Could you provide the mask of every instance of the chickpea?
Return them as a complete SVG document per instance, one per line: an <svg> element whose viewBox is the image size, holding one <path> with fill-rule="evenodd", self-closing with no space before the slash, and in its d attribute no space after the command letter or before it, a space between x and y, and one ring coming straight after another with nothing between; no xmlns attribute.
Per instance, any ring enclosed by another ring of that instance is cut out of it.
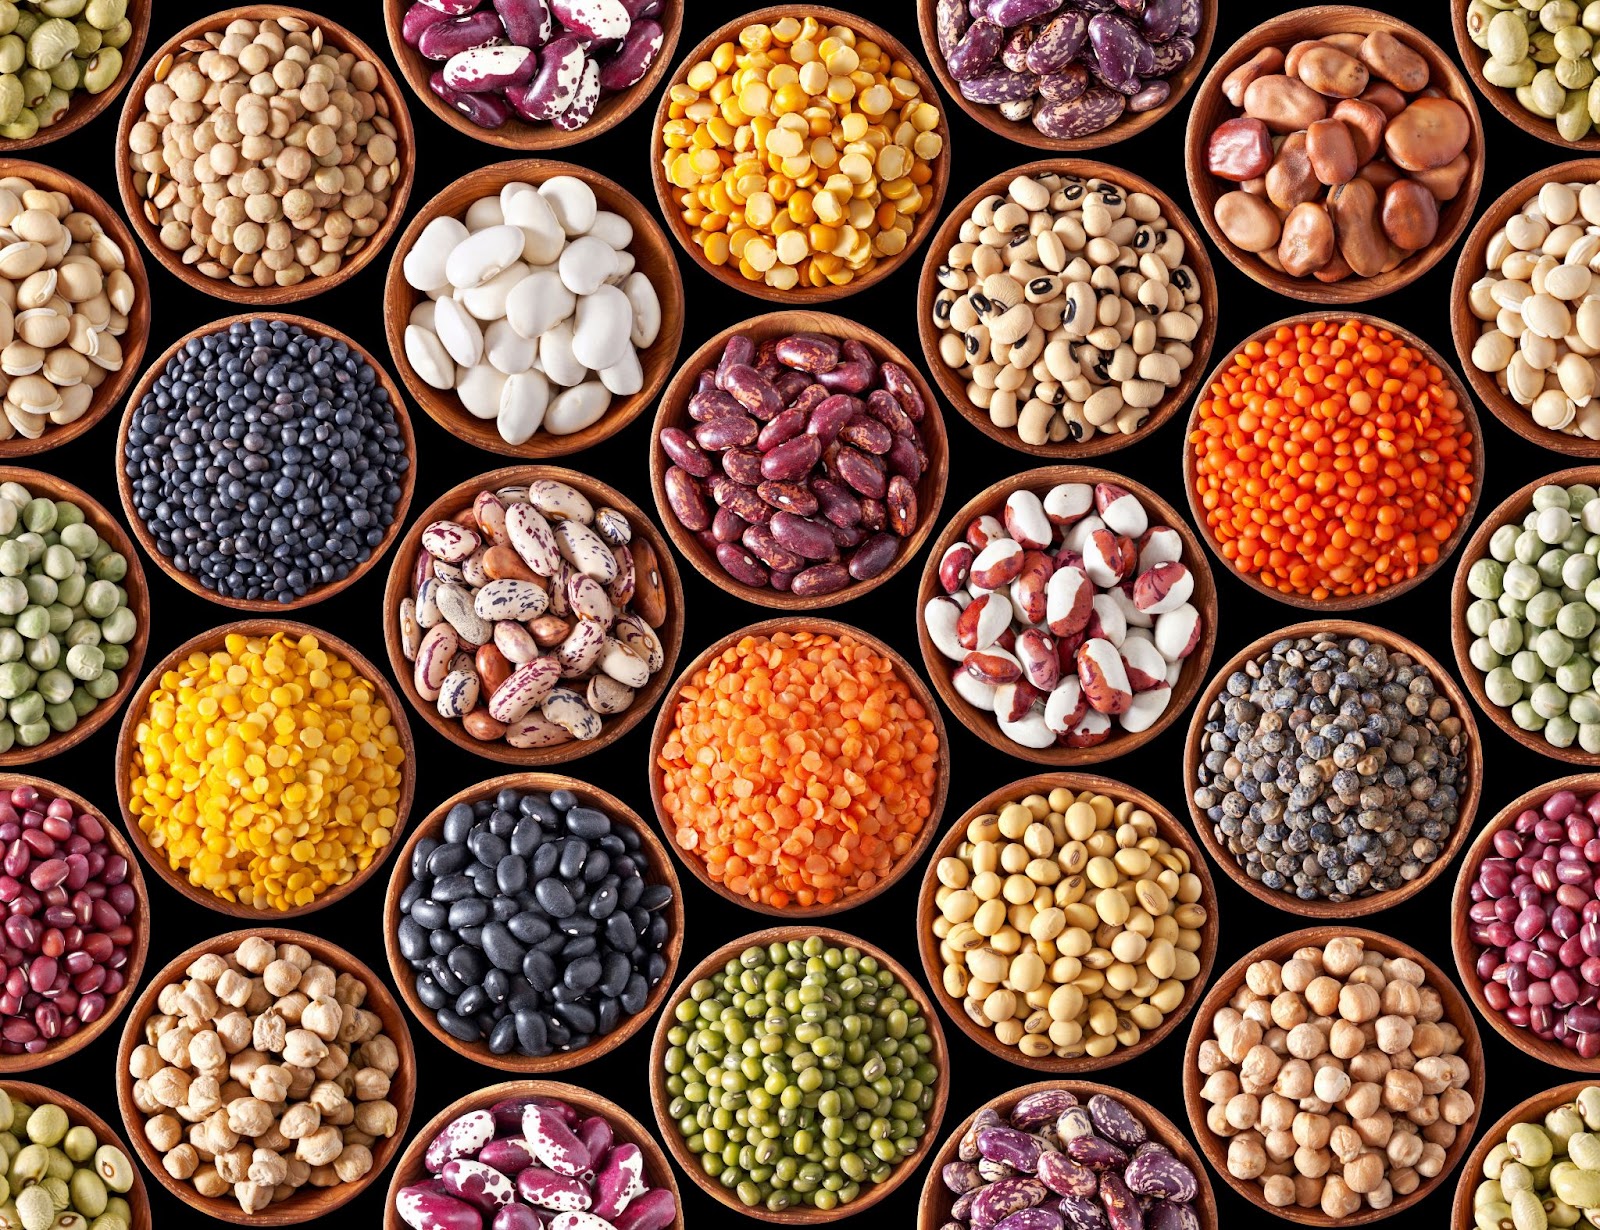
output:
<svg viewBox="0 0 1600 1230"><path fill-rule="evenodd" d="M1255 1132L1247 1132L1234 1137L1230 1142L1227 1154L1227 1169L1232 1176L1242 1179L1256 1179L1263 1173L1267 1161L1261 1138Z"/></svg>

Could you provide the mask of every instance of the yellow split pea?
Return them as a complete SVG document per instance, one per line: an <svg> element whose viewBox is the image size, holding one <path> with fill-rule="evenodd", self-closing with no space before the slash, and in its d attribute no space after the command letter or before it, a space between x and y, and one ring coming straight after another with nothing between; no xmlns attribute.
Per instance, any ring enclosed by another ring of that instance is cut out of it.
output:
<svg viewBox="0 0 1600 1230"><path fill-rule="evenodd" d="M219 651L197 651L162 677L137 722L129 807L140 828L188 881L222 899L265 911L305 906L366 868L398 828L405 749L373 682L361 678L350 663L322 648L314 635L230 636Z"/></svg>
<svg viewBox="0 0 1600 1230"><path fill-rule="evenodd" d="M944 153L938 106L924 99L907 63L843 25L826 28L811 16L750 25L695 64L669 92L669 118L664 126L664 169L695 242L714 266L734 265L744 277L781 290L845 285L907 248L919 213L932 205L933 164Z"/></svg>

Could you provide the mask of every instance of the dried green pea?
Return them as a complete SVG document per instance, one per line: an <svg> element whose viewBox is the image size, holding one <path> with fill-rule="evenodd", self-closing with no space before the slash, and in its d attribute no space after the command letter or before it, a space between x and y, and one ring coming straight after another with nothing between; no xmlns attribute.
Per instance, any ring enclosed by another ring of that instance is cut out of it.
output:
<svg viewBox="0 0 1600 1230"><path fill-rule="evenodd" d="M126 46L132 37L133 29L131 21L125 18L104 30L102 42L104 48L120 49Z"/></svg>
<svg viewBox="0 0 1600 1230"><path fill-rule="evenodd" d="M120 670L127 666L129 659L129 652L125 644L102 643L100 647L103 653L105 666L108 673Z"/></svg>
<svg viewBox="0 0 1600 1230"><path fill-rule="evenodd" d="M1490 555L1496 560L1502 563L1507 563L1511 561L1516 543L1520 532L1517 526L1509 524L1501 527L1491 536L1489 547Z"/></svg>
<svg viewBox="0 0 1600 1230"><path fill-rule="evenodd" d="M1465 617L1468 628L1476 636L1481 637L1486 635L1490 624L1500 615L1494 602L1482 597L1468 606Z"/></svg>
<svg viewBox="0 0 1600 1230"><path fill-rule="evenodd" d="M1475 562L1469 570L1467 581L1469 591L1476 597L1482 599L1497 599L1504 590L1505 566L1498 560L1485 558Z"/></svg>
<svg viewBox="0 0 1600 1230"><path fill-rule="evenodd" d="M35 691L29 690L8 703L8 717L20 727L38 722L43 718L45 705L42 695Z"/></svg>
<svg viewBox="0 0 1600 1230"><path fill-rule="evenodd" d="M1559 714L1547 720L1542 732L1546 742L1557 748L1567 748L1576 740L1579 730L1579 725L1566 714Z"/></svg>
<svg viewBox="0 0 1600 1230"><path fill-rule="evenodd" d="M1529 700L1522 700L1511 706L1510 713L1513 722L1518 728L1531 733L1542 732L1547 720L1533 706Z"/></svg>

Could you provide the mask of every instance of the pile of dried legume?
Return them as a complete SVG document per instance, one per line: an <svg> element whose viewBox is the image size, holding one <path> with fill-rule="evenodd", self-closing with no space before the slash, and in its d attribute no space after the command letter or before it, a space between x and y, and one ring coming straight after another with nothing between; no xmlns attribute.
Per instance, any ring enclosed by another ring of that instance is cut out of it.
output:
<svg viewBox="0 0 1600 1230"><path fill-rule="evenodd" d="M1479 1176L1464 1176L1464 1181L1478 1178L1471 1200L1474 1226L1521 1227L1594 1225L1600 1214L1600 1087L1592 1084L1580 1089L1574 1098L1552 1108L1541 1117L1532 1117L1512 1124L1486 1155Z"/></svg>
<svg viewBox="0 0 1600 1230"><path fill-rule="evenodd" d="M190 883L226 900L268 912L304 906L363 871L391 840L402 819L397 810L406 766L401 733L373 683L361 677L351 663L321 647L315 635L292 636L279 632L269 637L228 634L219 649L195 652L162 676L137 719L135 754L126 788L128 809L150 841Z"/></svg>
<svg viewBox="0 0 1600 1230"><path fill-rule="evenodd" d="M702 861L709 876L737 895L774 907L827 905L872 889L902 863L933 816L939 773L939 736L932 718L885 653L855 636L800 631L746 636L695 672L679 692L670 732L659 755L661 803L668 834L685 857Z"/></svg>
<svg viewBox="0 0 1600 1230"><path fill-rule="evenodd" d="M1351 319L1330 319L1279 326L1267 339L1247 342L1219 374L1199 403L1191 441L1196 496L1216 551L1239 572L1278 592L1320 599L1370 594L1410 579L1439 562L1445 545L1472 505L1474 433L1449 376L1412 343L1385 328Z"/></svg>
<svg viewBox="0 0 1600 1230"><path fill-rule="evenodd" d="M137 1172L115 1138L101 1139L90 1125L73 1122L74 1116L56 1102L46 1101L30 1106L0 1089L0 1145L9 1161L3 1185L11 1194L0 1211L4 1225L25 1230L129 1230L133 1219L129 1203L123 1196L137 1183Z"/></svg>

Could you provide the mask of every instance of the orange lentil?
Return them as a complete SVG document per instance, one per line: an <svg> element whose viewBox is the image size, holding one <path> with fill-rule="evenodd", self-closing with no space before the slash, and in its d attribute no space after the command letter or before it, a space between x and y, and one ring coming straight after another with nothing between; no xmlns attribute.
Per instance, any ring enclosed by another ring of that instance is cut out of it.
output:
<svg viewBox="0 0 1600 1230"><path fill-rule="evenodd" d="M681 690L671 730L657 760L670 836L684 853L701 859L712 879L738 895L773 907L824 905L871 889L907 857L930 819L938 773L938 739L931 717L884 654L850 636L801 632L745 637L696 672Z"/></svg>
<svg viewBox="0 0 1600 1230"><path fill-rule="evenodd" d="M1438 366L1396 334L1359 321L1331 319L1280 327L1267 340L1246 343L1205 393L1191 434L1197 498L1218 552L1236 569L1272 589L1320 599L1370 593L1407 580L1434 562L1471 505L1475 440L1454 390Z"/></svg>

